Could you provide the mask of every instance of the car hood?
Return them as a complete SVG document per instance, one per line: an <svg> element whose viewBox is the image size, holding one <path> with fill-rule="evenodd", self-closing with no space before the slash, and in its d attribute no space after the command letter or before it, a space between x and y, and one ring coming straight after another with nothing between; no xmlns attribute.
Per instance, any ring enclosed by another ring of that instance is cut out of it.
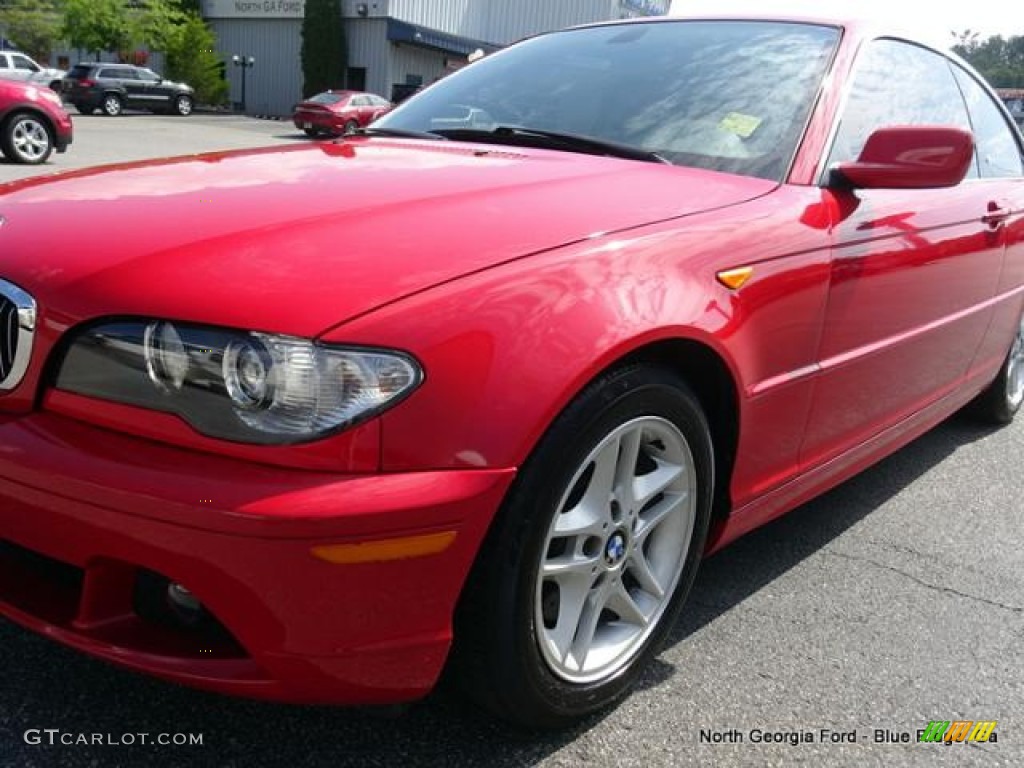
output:
<svg viewBox="0 0 1024 768"><path fill-rule="evenodd" d="M100 316L143 315L310 336L386 303L497 264L611 232L738 203L771 191L775 183L671 166L558 152L439 142L365 138L350 141L215 154L79 171L0 185L0 276L35 295L42 313L63 326Z"/></svg>

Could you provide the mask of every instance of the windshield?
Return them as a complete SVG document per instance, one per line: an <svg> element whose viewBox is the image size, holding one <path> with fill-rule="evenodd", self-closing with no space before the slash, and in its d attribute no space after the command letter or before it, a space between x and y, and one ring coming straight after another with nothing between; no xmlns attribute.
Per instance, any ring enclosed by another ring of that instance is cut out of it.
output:
<svg viewBox="0 0 1024 768"><path fill-rule="evenodd" d="M382 129L450 133L457 139L502 128L516 127L578 135L632 147L660 156L670 163L780 180L788 167L839 38L839 29L816 25L774 22L718 21L662 21L575 29L536 37L480 61L428 88L374 124ZM517 134L504 130L501 140L513 143Z"/></svg>

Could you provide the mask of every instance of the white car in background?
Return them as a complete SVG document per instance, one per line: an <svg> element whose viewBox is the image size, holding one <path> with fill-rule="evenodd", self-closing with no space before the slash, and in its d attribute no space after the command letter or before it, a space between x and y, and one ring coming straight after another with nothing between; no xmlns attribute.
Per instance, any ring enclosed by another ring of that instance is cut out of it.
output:
<svg viewBox="0 0 1024 768"><path fill-rule="evenodd" d="M29 82L49 87L55 91L60 91L66 72L59 69L42 67L27 55L17 51L6 51L0 51L0 78Z"/></svg>

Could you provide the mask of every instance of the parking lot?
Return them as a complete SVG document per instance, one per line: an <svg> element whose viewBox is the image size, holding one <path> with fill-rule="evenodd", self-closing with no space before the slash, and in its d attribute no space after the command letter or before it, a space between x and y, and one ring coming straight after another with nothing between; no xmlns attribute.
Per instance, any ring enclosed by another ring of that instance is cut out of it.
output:
<svg viewBox="0 0 1024 768"><path fill-rule="evenodd" d="M53 154L49 161L41 166L16 165L0 158L0 182L91 166L225 149L235 149L310 141L288 121L260 120L228 114L194 114L186 118L132 113L114 119L97 114L87 116L73 114L74 142L65 154Z"/></svg>
<svg viewBox="0 0 1024 768"><path fill-rule="evenodd" d="M288 706L228 699L145 679L82 656L0 621L0 654L6 679L0 690L0 764L23 766L158 765L265 766L531 766L945 765L1024 766L1024 419L1003 430L983 429L961 415L848 483L739 541L705 563L683 618L640 689L620 707L570 733L538 735L514 732L483 717L445 688L396 719L345 709ZM75 116L75 144L39 169L0 163L0 181L130 159L308 141L288 123L213 114L184 118L131 115L117 118ZM125 734L202 734L202 746L91 745L31 744L25 732L48 730L120 738ZM948 746L915 743L917 731L933 720L998 720L996 743Z"/></svg>

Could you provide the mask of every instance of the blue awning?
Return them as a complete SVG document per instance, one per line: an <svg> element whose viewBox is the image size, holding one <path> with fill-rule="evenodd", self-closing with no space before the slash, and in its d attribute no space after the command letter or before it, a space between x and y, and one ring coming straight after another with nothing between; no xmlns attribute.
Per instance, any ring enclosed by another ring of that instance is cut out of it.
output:
<svg viewBox="0 0 1024 768"><path fill-rule="evenodd" d="M387 39L391 42L404 43L463 57L467 57L479 48L488 54L499 50L501 46L451 34L391 18L387 18Z"/></svg>

